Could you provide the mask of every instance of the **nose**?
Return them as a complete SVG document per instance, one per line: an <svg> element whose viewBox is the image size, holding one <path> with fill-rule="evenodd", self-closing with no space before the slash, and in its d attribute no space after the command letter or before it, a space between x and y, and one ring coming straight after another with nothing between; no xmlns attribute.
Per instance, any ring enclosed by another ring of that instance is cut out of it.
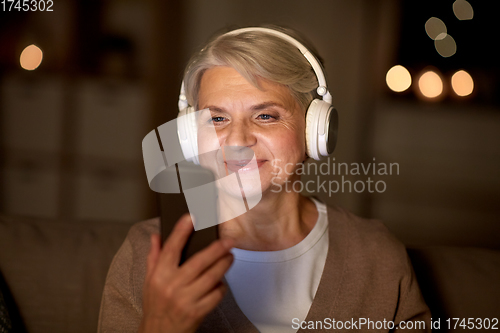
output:
<svg viewBox="0 0 500 333"><path fill-rule="evenodd" d="M256 137L253 132L250 124L242 120L234 120L225 130L223 141L223 145L226 146L252 147L257 142Z"/></svg>

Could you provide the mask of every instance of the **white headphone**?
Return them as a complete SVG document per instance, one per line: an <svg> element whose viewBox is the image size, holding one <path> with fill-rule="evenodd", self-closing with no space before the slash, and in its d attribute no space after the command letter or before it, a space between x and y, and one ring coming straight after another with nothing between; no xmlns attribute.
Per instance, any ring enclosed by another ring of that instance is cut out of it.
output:
<svg viewBox="0 0 500 333"><path fill-rule="evenodd" d="M336 145L338 126L338 114L336 110L332 105L332 96L328 90L326 81L322 66L316 57L302 44L290 36L282 32L270 28L254 27L232 30L224 35L233 35L248 32L264 32L276 36L285 40L297 47L310 64L316 75L319 85L317 89L317 93L323 99L314 99L309 106L306 115L306 147L308 156L319 161L321 157L328 156L332 153ZM178 130L178 134L183 154L187 160L199 165L198 153L197 128L194 108L188 105L183 80L178 103L179 111L177 120Z"/></svg>

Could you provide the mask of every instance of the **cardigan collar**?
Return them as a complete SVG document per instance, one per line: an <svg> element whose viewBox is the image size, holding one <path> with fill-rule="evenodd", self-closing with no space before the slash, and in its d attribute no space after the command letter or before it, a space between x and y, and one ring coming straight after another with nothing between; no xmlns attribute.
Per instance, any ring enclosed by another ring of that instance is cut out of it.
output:
<svg viewBox="0 0 500 333"><path fill-rule="evenodd" d="M347 257L349 252L348 227L346 212L336 207L327 207L327 216L329 224L328 232L329 234L329 244L327 256L321 279L319 285L305 321L322 321L326 318L331 318L336 305L337 297L339 291L342 283L342 279L347 267ZM230 289L228 287L228 291L222 301L213 312L207 316L200 329L205 328L212 331L216 326L218 332L239 332L258 333L258 330L244 314L238 306ZM221 325L214 325L213 322L219 322ZM307 330L299 329L298 332L304 332Z"/></svg>

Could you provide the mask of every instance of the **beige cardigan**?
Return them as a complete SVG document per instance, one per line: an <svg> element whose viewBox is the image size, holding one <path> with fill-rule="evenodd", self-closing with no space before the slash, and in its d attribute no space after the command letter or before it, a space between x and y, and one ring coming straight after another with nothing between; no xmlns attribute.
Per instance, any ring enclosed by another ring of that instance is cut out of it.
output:
<svg viewBox="0 0 500 333"><path fill-rule="evenodd" d="M323 274L314 299L303 326L298 332L319 331L310 329L317 320L326 324L332 320L352 323L362 318L375 322L392 321L397 324L403 321L425 321L425 329L413 329L409 332L430 332L430 312L423 299L404 246L378 221L360 218L339 207L328 207L329 233L329 247ZM98 328L98 332L137 332L142 316L142 290L146 266L146 259L149 248L150 234L159 232L159 217L134 225L114 259L109 270L103 294ZM231 293L228 292L222 302L205 319L198 331L202 332L259 332L238 307ZM344 330L351 332L367 331L387 332L395 330L368 328L366 324L359 329ZM345 331L330 329L325 324L324 331ZM394 331L407 331L399 328Z"/></svg>

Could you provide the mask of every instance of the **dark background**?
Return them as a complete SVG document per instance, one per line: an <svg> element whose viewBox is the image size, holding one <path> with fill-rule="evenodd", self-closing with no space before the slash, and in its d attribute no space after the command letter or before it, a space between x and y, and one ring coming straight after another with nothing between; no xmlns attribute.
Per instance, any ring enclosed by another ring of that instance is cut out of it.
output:
<svg viewBox="0 0 500 333"><path fill-rule="evenodd" d="M491 1L469 1L474 10L474 19L460 22L453 14L452 1L338 0L307 1L159 0L54 0L53 12L0 12L0 162L0 212L9 215L26 215L62 219L68 222L95 220L137 221L158 215L155 194L149 189L142 160L141 141L148 132L176 116L178 92L184 67L192 53L198 50L211 35L222 29L272 23L294 28L310 39L324 60L331 92L340 117L339 143L333 156L336 162L356 163L379 162L400 164L400 175L379 176L388 186L384 193L357 193L317 194L328 203L341 205L363 216L382 219L393 232L408 245L456 245L500 248L500 175L500 93L498 56L495 42L498 38L497 13ZM390 91L385 82L385 73L396 64L404 65L412 75L414 84L421 70L432 68L441 72L445 88L444 97L436 101L421 99L413 86L402 94ZM432 15L443 20L457 44L457 53L449 58L440 57L423 26ZM460 98L450 88L450 76L458 69L467 70L476 82L473 95ZM18 63L23 48L34 43L44 51L43 63L34 71L23 70ZM367 176L345 176L349 181L366 180ZM337 175L325 178L342 181Z"/></svg>

